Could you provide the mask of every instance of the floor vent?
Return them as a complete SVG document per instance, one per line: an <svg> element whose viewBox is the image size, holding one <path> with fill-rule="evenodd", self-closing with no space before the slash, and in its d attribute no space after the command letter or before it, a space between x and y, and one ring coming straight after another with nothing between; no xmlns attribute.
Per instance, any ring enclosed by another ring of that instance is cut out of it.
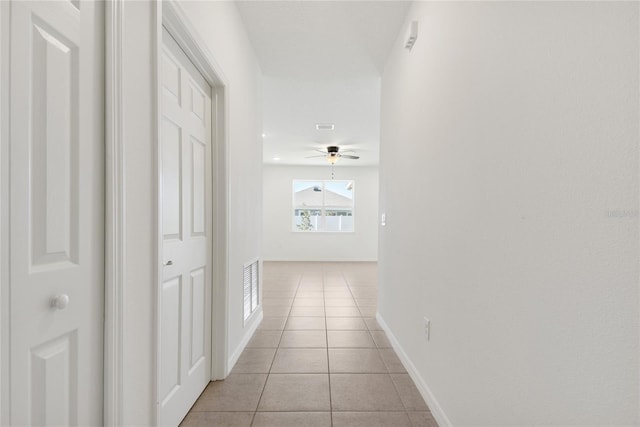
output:
<svg viewBox="0 0 640 427"><path fill-rule="evenodd" d="M244 265L243 277L244 297L244 321L246 322L256 310L259 304L259 260L256 259Z"/></svg>

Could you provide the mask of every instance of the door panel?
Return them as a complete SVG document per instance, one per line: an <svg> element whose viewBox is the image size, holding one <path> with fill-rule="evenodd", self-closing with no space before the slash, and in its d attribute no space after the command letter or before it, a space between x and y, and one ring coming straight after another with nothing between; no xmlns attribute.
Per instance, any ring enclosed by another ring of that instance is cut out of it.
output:
<svg viewBox="0 0 640 427"><path fill-rule="evenodd" d="M103 5L98 2L26 2L19 1L11 3L10 149L11 153L10 212L10 312L11 425L96 425L102 422L102 382L104 246L104 224L103 61Z"/></svg>
<svg viewBox="0 0 640 427"><path fill-rule="evenodd" d="M205 333L204 322L206 321L205 312L205 270L201 268L191 273L190 305L191 323L190 350L190 361L189 370L192 370L205 356Z"/></svg>
<svg viewBox="0 0 640 427"><path fill-rule="evenodd" d="M159 306L160 315L159 375L161 379L159 391L159 419L161 425L178 425L210 380L211 348L211 187L211 89L166 30L163 35L162 63L162 133L161 137L162 179L162 255L164 264Z"/></svg>

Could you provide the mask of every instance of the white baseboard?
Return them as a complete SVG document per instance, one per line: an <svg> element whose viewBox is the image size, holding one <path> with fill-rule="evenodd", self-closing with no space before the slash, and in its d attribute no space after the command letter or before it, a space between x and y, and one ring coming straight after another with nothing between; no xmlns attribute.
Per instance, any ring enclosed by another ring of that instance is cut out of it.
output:
<svg viewBox="0 0 640 427"><path fill-rule="evenodd" d="M430 409L433 416L440 427L451 427L452 424L424 380L415 367L389 327L379 313L376 313L376 319L385 332L391 344L408 373L416 385L420 393Z"/></svg>
<svg viewBox="0 0 640 427"><path fill-rule="evenodd" d="M237 361L256 331L263 319L264 314L263 313L261 305L258 309L259 311L254 314L254 319L251 323L241 342L232 354L228 362L227 367L227 371L225 377L229 374L237 362Z"/></svg>

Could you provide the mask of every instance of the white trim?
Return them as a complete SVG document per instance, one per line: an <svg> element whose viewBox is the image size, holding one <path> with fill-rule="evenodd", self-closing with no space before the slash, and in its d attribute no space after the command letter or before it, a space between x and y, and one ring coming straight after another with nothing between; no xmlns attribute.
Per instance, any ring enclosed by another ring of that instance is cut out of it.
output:
<svg viewBox="0 0 640 427"><path fill-rule="evenodd" d="M230 371L228 357L229 306L228 239L228 215L229 197L227 177L228 165L228 134L229 124L228 87L225 80L220 76L224 85L215 88L212 95L214 102L213 106L215 138L212 149L214 171L213 202L212 210L218 215L214 217L212 237L214 243L213 250L216 254L213 265L214 269L212 278L214 282L212 309L212 380L224 379Z"/></svg>
<svg viewBox="0 0 640 427"><path fill-rule="evenodd" d="M423 398L426 402L433 416L440 427L448 427L453 425L440 405L424 380L410 359L389 327L384 320L380 313L376 313L376 319L385 332L393 348L397 354L403 365L414 382Z"/></svg>
<svg viewBox="0 0 640 427"><path fill-rule="evenodd" d="M156 33L156 43L161 40L163 25L212 88L212 140L213 192L212 209L214 217L212 235L213 243L212 250L214 257L212 264L213 295L212 310L212 347L211 380L223 379L227 376L229 363L227 356L228 342L229 309L228 304L228 194L227 185L228 157L228 138L227 140L229 86L220 66L212 55L177 1L171 0L163 0L158 6L161 26ZM159 64L156 63L156 79L159 74ZM159 242L155 245L159 250ZM157 262L161 266L161 259Z"/></svg>
<svg viewBox="0 0 640 427"><path fill-rule="evenodd" d="M155 158L152 167L156 179L153 183L152 193L156 208L153 218L153 227L156 231L153 237L153 246L156 251L156 267L153 271L152 280L153 286L152 291L155 302L152 306L152 315L154 320L153 329L154 333L152 342L153 348L153 360L154 374L152 378L153 401L155 404L152 410L152 425L159 425L160 421L161 398L159 394L160 372L160 331L161 320L160 315L161 295L159 291L163 265L161 236L162 232L162 199L161 195L162 189L162 153L160 145L162 114L161 60L162 56L162 29L163 3L154 1L152 8L151 45L152 69L151 84L156 89L151 100L153 124L153 139L154 143L152 148Z"/></svg>
<svg viewBox="0 0 640 427"><path fill-rule="evenodd" d="M221 86L227 86L227 80L222 72L221 68L213 56L206 47L206 43L200 38L192 24L176 0L162 0L162 24L173 37L188 57L207 81L213 88L217 88Z"/></svg>
<svg viewBox="0 0 640 427"><path fill-rule="evenodd" d="M255 312L251 316L248 320L252 322L251 325L245 334L243 339L229 358L228 367L229 372L231 371L237 362L240 356L245 349L249 342L253 337L254 334L261 323L264 317L262 307L263 306L259 305Z"/></svg>
<svg viewBox="0 0 640 427"><path fill-rule="evenodd" d="M105 191L105 317L104 344L104 426L122 426L123 394L123 344L124 322L123 324L125 254L125 162L122 130L123 126L122 61L122 33L124 0L113 0L105 3L106 31L105 39L106 45L106 64L105 87L106 102L105 133L106 174Z"/></svg>
<svg viewBox="0 0 640 427"><path fill-rule="evenodd" d="M0 425L10 425L10 364L9 355L10 329L9 325L10 315L9 308L10 287L9 280L9 211L9 136L9 68L10 28L9 24L10 2L0 2Z"/></svg>

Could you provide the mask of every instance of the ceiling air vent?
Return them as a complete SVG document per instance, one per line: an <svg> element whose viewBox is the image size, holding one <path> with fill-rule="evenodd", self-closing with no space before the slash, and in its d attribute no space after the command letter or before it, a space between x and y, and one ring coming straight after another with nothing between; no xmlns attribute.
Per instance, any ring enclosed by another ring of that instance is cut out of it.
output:
<svg viewBox="0 0 640 427"><path fill-rule="evenodd" d="M319 130L334 130L335 126L333 123L317 123L316 125L316 129Z"/></svg>

